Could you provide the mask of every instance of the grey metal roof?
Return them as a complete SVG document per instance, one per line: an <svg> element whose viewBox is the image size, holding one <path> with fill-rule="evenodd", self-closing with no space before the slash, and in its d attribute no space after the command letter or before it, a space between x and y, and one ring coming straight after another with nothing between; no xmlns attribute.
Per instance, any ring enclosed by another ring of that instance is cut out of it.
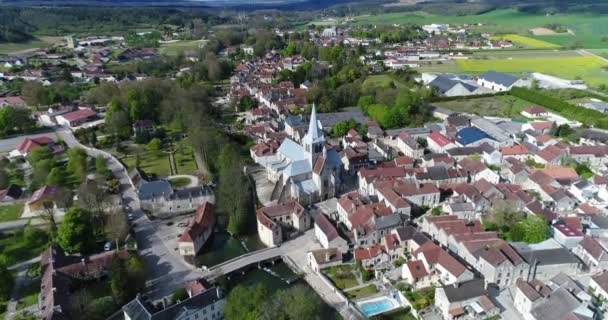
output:
<svg viewBox="0 0 608 320"><path fill-rule="evenodd" d="M447 299L450 303L463 301L481 296L487 294L487 292L484 287L484 279L476 279L461 283L458 285L447 285L440 288L444 291Z"/></svg>
<svg viewBox="0 0 608 320"><path fill-rule="evenodd" d="M383 216L377 217L375 220L375 224L377 229L386 229L393 228L401 224L402 222L401 218L399 214L391 214L393 215Z"/></svg>
<svg viewBox="0 0 608 320"><path fill-rule="evenodd" d="M561 319L565 315L572 311L582 304L565 288L560 288L547 297L545 301L531 310L531 314L537 319Z"/></svg>
<svg viewBox="0 0 608 320"><path fill-rule="evenodd" d="M155 180L157 181L145 182L140 186L138 194L141 200L146 200L154 198L163 195L168 196L174 192L169 182L165 180Z"/></svg>
<svg viewBox="0 0 608 320"><path fill-rule="evenodd" d="M488 81L503 85L507 87L511 86L513 84L517 81L519 80L519 78L506 74L497 72L495 71L488 71L478 77L487 81Z"/></svg>
<svg viewBox="0 0 608 320"><path fill-rule="evenodd" d="M277 151L277 152L282 155L286 158L292 161L302 160L306 160L306 154L304 151L303 147L292 140L286 137Z"/></svg>
<svg viewBox="0 0 608 320"><path fill-rule="evenodd" d="M604 229L608 229L608 217L601 215L592 215L590 219L592 223L596 225L599 228Z"/></svg>
<svg viewBox="0 0 608 320"><path fill-rule="evenodd" d="M215 288L215 287L206 290L203 292L195 296L161 310L157 310L148 303L143 301L141 297L136 298L123 307L123 311L133 320L173 320L189 310L199 310L216 302L224 298L224 294L221 288Z"/></svg>
<svg viewBox="0 0 608 320"><path fill-rule="evenodd" d="M557 248L538 250L522 251L518 250L521 248L514 247L527 263L531 264L538 263L539 266L553 265L566 264L575 264L580 262L568 249L564 248Z"/></svg>
<svg viewBox="0 0 608 320"><path fill-rule="evenodd" d="M470 92L474 92L473 91L478 88L470 84L455 80L453 80L443 76L437 76L434 80L429 83L429 86L437 89L442 94L448 91L454 87L459 84L461 85Z"/></svg>

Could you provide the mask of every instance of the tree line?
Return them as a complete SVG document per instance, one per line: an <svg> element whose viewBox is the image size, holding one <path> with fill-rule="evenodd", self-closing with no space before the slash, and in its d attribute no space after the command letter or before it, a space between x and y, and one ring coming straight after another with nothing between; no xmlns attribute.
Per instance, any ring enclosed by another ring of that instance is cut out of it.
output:
<svg viewBox="0 0 608 320"><path fill-rule="evenodd" d="M556 112L568 118L573 119L587 125L592 125L595 127L603 129L608 129L608 116L604 113L591 109L578 106L575 105L552 96L547 95L537 90L518 87L511 89L510 93L514 96L541 106Z"/></svg>

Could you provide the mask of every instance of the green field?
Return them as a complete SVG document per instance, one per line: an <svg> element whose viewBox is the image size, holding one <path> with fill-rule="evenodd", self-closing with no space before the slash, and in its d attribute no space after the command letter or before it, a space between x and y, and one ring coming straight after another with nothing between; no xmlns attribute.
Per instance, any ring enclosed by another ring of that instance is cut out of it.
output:
<svg viewBox="0 0 608 320"><path fill-rule="evenodd" d="M379 75L372 75L366 78L362 85L362 91L369 91L374 89L372 88L389 88L392 82L395 86L395 87L400 89L407 87L407 84L401 80L397 78L387 74L381 74Z"/></svg>
<svg viewBox="0 0 608 320"><path fill-rule="evenodd" d="M511 9L501 9L478 15L460 16L445 16L429 14L424 12L404 12L375 15L368 15L355 17L356 24L370 24L374 25L383 24L426 24L437 23L460 24L482 24L472 27L474 31L486 33L513 34L519 34L563 46L567 46L575 43L585 48L608 48L608 43L601 41L602 37L608 34L608 15L582 14L567 14L545 15L524 13ZM562 35L530 36L529 29L541 27L551 23L561 24L574 31L574 35Z"/></svg>
<svg viewBox="0 0 608 320"><path fill-rule="evenodd" d="M179 41L167 43L162 43L159 50L161 53L169 55L176 55L180 52L188 51L192 51L197 49L207 41L203 40L185 41L179 40Z"/></svg>
<svg viewBox="0 0 608 320"><path fill-rule="evenodd" d="M608 62L599 58L591 56L579 57L557 58L540 58L504 59L482 60L476 59L462 60L456 61L462 72L467 73L482 73L488 70L494 70L500 72L511 73L515 74L523 72L540 72L568 79L581 79L593 86L608 83L608 70L601 68L608 66Z"/></svg>
<svg viewBox="0 0 608 320"><path fill-rule="evenodd" d="M519 119L523 118L520 113L522 110L532 105L532 103L510 95L506 95L502 96L484 97L478 98L472 97L468 97L456 100L437 102L433 102L432 105L448 109L453 111L470 113L482 116L486 116L505 117Z"/></svg>
<svg viewBox="0 0 608 320"><path fill-rule="evenodd" d="M506 34L492 37L492 39L496 39L507 40L511 41L516 44L522 45L528 48L541 49L556 48L560 46L549 42L516 34Z"/></svg>
<svg viewBox="0 0 608 320"><path fill-rule="evenodd" d="M575 50L558 50L554 49L550 50L524 50L520 49L516 50L509 50L504 49L500 50L484 50L474 51L472 55L473 58L490 58L503 59L526 58L559 58L578 57L583 56L579 51Z"/></svg>
<svg viewBox="0 0 608 320"><path fill-rule="evenodd" d="M23 51L36 49L48 47L50 44L46 42L39 40L28 41L30 42L20 43L0 43L0 54L11 54L18 53Z"/></svg>

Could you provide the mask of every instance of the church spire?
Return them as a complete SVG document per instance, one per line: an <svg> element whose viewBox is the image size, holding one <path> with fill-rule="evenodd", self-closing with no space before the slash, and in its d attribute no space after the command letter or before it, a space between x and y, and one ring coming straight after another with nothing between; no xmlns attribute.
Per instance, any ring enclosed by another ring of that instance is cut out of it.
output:
<svg viewBox="0 0 608 320"><path fill-rule="evenodd" d="M311 115L310 119L309 128L307 133L310 137L309 138L311 143L317 141L320 137L320 131L318 127L318 122L316 114L316 107L314 102L313 102Z"/></svg>
<svg viewBox="0 0 608 320"><path fill-rule="evenodd" d="M310 163L312 168L316 160L318 155L322 153L325 142L324 136L322 130L320 130L317 118L316 111L316 107L314 103L313 103L309 126L308 131L304 137L302 141Z"/></svg>

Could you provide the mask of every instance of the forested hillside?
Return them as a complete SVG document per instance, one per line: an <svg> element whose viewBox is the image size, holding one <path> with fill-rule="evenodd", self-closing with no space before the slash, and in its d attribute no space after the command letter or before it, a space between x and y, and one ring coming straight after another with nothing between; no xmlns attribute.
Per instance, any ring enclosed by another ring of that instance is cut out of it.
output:
<svg viewBox="0 0 608 320"><path fill-rule="evenodd" d="M93 34L98 35L102 34L123 33L130 30L152 28L162 25L184 26L194 20L199 21L203 24L211 25L222 22L221 18L199 9L185 10L161 8L104 8L82 7L60 8L34 8L0 7L0 42L23 42L33 39L35 34L39 36L63 36L70 33L82 35Z"/></svg>

